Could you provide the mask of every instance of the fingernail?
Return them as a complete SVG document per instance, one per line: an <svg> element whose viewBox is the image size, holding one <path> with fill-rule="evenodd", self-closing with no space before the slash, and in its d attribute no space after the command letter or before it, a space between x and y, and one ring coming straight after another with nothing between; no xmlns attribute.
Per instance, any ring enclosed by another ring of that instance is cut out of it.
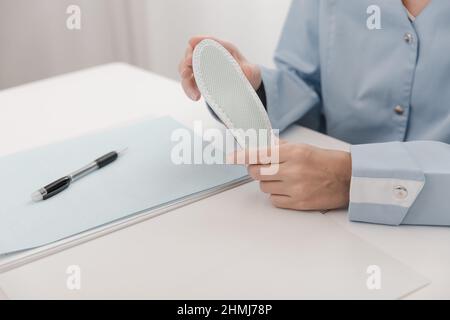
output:
<svg viewBox="0 0 450 320"><path fill-rule="evenodd" d="M198 100L200 97L198 93L196 92L191 92L191 98L194 100Z"/></svg>

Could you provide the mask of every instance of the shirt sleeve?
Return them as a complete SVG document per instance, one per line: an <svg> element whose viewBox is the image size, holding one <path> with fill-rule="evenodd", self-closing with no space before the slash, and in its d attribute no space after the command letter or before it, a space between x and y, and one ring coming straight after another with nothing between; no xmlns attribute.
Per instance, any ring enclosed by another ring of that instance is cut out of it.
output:
<svg viewBox="0 0 450 320"><path fill-rule="evenodd" d="M300 120L299 124L318 130L320 125L320 65L319 42L319 1L303 0L293 0L276 50L274 59L276 68L272 69L261 66L263 83L266 95L267 111L273 127L282 131L291 124Z"/></svg>
<svg viewBox="0 0 450 320"><path fill-rule="evenodd" d="M450 225L450 145L444 143L431 141L416 141L412 142L394 142L351 146L352 162L352 175L350 191L349 220L391 225L407 224L412 225Z"/></svg>

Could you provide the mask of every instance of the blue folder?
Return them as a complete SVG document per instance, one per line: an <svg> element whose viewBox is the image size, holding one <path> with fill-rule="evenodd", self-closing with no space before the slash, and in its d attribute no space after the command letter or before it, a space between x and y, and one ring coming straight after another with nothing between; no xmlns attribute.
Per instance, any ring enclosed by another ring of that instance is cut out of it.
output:
<svg viewBox="0 0 450 320"><path fill-rule="evenodd" d="M246 170L241 166L226 165L188 164L176 165L171 160L171 151L176 142L171 141L172 131L184 127L170 117L143 120L131 125L111 129L0 158L0 255L45 245L153 208L241 178L246 175ZM112 164L87 176L73 184L65 191L47 200L35 203L30 198L31 193L54 180L66 175L104 154L113 151L128 147L125 154Z"/></svg>

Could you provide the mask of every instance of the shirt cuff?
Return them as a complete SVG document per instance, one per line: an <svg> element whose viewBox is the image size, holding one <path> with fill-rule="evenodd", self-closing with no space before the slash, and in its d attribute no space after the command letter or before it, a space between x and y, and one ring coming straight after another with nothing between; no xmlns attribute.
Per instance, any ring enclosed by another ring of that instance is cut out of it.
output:
<svg viewBox="0 0 450 320"><path fill-rule="evenodd" d="M350 191L349 220L392 225L400 225L423 188L425 183L425 176L422 169L417 165L402 142L392 142L388 143L357 145L351 147L352 161L352 175Z"/></svg>

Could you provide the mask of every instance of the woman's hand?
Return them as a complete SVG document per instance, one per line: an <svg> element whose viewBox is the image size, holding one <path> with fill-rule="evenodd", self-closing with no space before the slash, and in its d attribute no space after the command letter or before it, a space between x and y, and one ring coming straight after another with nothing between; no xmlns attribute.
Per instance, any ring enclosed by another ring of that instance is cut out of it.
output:
<svg viewBox="0 0 450 320"><path fill-rule="evenodd" d="M193 50L198 43L205 39L212 39L218 42L227 49L239 64L245 75L255 90L257 90L261 84L261 75L260 68L255 64L249 63L234 45L228 42L211 37L205 36L196 36L190 39L184 57L179 64L178 71L182 80L182 86L187 96L195 101L199 100L201 95L196 83L193 75L192 62Z"/></svg>
<svg viewBox="0 0 450 320"><path fill-rule="evenodd" d="M249 174L252 178L260 182L261 191L270 195L271 201L275 207L299 210L317 210L341 208L348 206L351 175L351 155L347 152L322 149L309 145L284 143L271 150L261 150L246 152L241 151L234 155L233 161L229 158L229 162L240 163L239 159L245 159ZM271 161L274 157L264 156L274 152L278 152L278 160ZM278 170L268 170L268 166L273 166L278 164ZM266 173L271 171L276 173L270 174ZM261 171L262 167L266 169Z"/></svg>

